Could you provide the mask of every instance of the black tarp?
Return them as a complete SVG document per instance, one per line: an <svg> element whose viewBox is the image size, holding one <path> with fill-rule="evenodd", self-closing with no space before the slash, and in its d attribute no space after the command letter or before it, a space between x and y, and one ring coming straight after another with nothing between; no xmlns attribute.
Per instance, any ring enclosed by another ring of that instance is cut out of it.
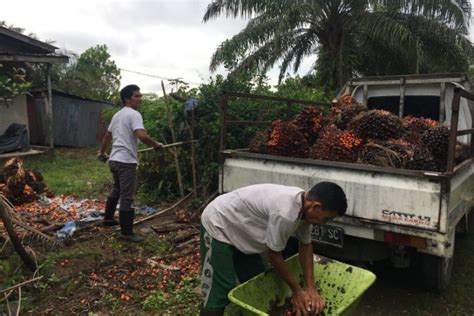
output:
<svg viewBox="0 0 474 316"><path fill-rule="evenodd" d="M31 149L30 144L28 136L28 133L26 125L16 123L12 123L6 130L4 135L0 136L0 153L3 153L15 151L27 151Z"/></svg>

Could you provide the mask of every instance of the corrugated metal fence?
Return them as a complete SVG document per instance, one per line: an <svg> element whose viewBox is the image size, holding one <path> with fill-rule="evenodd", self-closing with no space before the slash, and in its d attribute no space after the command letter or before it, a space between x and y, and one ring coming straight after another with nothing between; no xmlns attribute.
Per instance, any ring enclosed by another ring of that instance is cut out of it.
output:
<svg viewBox="0 0 474 316"><path fill-rule="evenodd" d="M112 104L89 100L55 91L53 91L53 129L54 145L58 146L79 147L91 146L99 144L105 131L101 118L101 112L104 108L111 107L116 107ZM47 129L44 99L40 93L35 93L28 101L28 110L30 121L30 138L32 144L43 145L47 145Z"/></svg>

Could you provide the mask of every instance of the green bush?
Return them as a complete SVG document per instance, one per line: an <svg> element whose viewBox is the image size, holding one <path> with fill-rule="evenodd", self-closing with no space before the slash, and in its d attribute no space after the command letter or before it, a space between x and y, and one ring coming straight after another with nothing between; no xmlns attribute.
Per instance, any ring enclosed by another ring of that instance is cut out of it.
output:
<svg viewBox="0 0 474 316"><path fill-rule="evenodd" d="M238 92L322 102L327 103L328 99L320 90L314 87L314 80L309 77L299 77L286 79L276 90L269 86L265 77L256 77L250 74L237 74L225 78L219 75L211 79L209 83L201 85L197 90L189 90L185 85L179 86L176 94L186 99L192 96L196 98L198 105L194 112L194 137L199 141L196 145L196 160L198 184L201 193L205 195L215 191L217 187L218 171L218 158L221 124L220 119L219 100L225 92ZM165 99L154 94L148 94L143 97L143 102L139 110L143 115L145 127L150 135L161 142L172 142L170 123L175 133L176 141L189 141L190 135L186 124L192 124L190 113L185 114L183 102L170 98ZM139 177L142 200L152 202L164 198L176 197L179 193L174 158L168 150L156 152L152 151L140 155ZM276 119L282 119L293 118L294 114L304 106L293 104L290 113L286 103L238 98L230 98L228 104L228 119L233 120L253 120L270 121ZM246 148L257 130L268 128L270 126L243 126L235 125L227 129L226 148ZM178 152L184 188L192 188L191 151L191 146L186 146L175 147ZM103 114L104 120L110 120L115 111L108 109Z"/></svg>

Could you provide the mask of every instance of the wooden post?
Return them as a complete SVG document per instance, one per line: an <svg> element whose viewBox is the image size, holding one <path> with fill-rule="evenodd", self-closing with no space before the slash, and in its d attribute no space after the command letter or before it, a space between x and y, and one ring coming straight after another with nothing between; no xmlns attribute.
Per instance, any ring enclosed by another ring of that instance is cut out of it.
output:
<svg viewBox="0 0 474 316"><path fill-rule="evenodd" d="M192 170L193 190L193 194L194 198L197 198L197 180L196 167L195 156L196 158L195 151L195 143L193 142L194 138L195 119L194 106L191 111L191 123L189 129L190 133L191 147L191 162Z"/></svg>
<svg viewBox="0 0 474 316"><path fill-rule="evenodd" d="M51 64L47 64L47 80L48 96L47 100L48 100L47 104L45 104L46 108L48 127L48 138L49 148L52 149L54 148L53 127L53 114L52 95L51 74Z"/></svg>
<svg viewBox="0 0 474 316"><path fill-rule="evenodd" d="M170 149L173 154L176 168L178 185L181 197L184 197L184 187L182 182L182 178L181 171L179 163L178 151L177 148L172 147L174 148L170 148ZM164 95L166 106L167 112L167 116L169 128L171 132L172 139L172 143L176 143L176 139L174 129L173 127L172 114L170 109L168 100L163 81L161 81L162 90Z"/></svg>

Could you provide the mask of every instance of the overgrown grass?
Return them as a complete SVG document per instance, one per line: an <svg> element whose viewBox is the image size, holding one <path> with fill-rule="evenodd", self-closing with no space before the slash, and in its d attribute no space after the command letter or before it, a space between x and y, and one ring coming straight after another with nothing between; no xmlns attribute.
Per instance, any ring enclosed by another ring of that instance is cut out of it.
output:
<svg viewBox="0 0 474 316"><path fill-rule="evenodd" d="M41 172L48 187L51 190L56 194L73 195L86 198L98 198L106 195L112 181L112 177L107 165L101 162L96 159L97 148L92 147L83 149L70 149L60 148L55 150L54 154L25 158L24 164L26 169L35 169Z"/></svg>

